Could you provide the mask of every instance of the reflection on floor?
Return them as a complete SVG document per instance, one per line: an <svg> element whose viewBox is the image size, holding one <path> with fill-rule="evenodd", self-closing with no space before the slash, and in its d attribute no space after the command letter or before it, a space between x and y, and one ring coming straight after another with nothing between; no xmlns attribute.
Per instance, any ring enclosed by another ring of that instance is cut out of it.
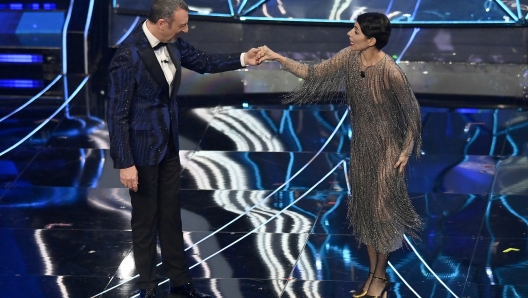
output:
<svg viewBox="0 0 528 298"><path fill-rule="evenodd" d="M309 162L328 139L346 112L344 107L328 105L303 107L272 105L220 105L182 108L180 116L183 173L182 199L185 236L192 274L199 289L216 297L296 297L346 297L366 279L368 271L366 252L358 249L346 219L347 187L343 165L333 168L348 157L349 141L352 136L347 119L320 154ZM426 224L420 241L391 254L391 297L528 297L527 267L528 259L528 112L513 110L492 110L432 108L422 107L424 143L422 157L409 164L409 190L415 206ZM0 256L0 286L3 297L129 297L135 294L135 271L131 254L130 205L128 194L119 182L108 152L108 137L102 115L87 115L71 109L69 114L55 117L37 134L17 148L0 157ZM39 109L40 113L22 113L7 123L0 123L0 150L5 150L48 117L47 110ZM294 176L309 161L308 168Z"/></svg>

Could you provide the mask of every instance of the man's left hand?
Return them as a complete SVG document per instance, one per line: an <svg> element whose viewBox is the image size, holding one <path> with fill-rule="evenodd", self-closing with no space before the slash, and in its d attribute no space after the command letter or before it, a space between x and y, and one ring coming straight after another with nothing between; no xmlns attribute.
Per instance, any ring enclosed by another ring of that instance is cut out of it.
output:
<svg viewBox="0 0 528 298"><path fill-rule="evenodd" d="M261 63L257 62L259 59L260 58L259 49L255 48L253 48L244 54L244 61L246 65L254 65L252 66L258 65Z"/></svg>

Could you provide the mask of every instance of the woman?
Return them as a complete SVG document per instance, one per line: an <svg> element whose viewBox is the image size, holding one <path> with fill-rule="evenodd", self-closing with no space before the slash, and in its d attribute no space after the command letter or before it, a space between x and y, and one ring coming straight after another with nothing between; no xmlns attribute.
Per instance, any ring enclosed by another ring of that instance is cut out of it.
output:
<svg viewBox="0 0 528 298"><path fill-rule="evenodd" d="M421 228L422 222L413 207L407 192L404 169L413 150L418 155L421 144L421 120L419 106L405 75L393 60L381 50L388 42L391 31L391 24L387 17L380 13L365 13L358 17L353 29L347 34L350 40L350 47L344 49L330 59L313 66L302 64L286 58L274 52L265 46L261 47L259 63L265 60L277 60L284 69L299 77L305 79L303 83L287 96L285 103L304 104L332 100L345 89L346 98L341 101L350 106L350 117L353 134L351 149L351 165L349 173L351 189L348 207L348 217L358 242L366 245L369 257L370 274L364 286L353 294L353 297L386 297L389 284L386 272L389 254L402 246L404 233L417 239L417 233Z"/></svg>

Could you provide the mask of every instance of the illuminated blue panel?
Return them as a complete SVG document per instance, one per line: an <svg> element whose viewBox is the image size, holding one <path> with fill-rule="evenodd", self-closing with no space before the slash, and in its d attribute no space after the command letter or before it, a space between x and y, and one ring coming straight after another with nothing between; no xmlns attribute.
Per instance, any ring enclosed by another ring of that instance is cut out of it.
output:
<svg viewBox="0 0 528 298"><path fill-rule="evenodd" d="M24 12L20 20L16 30L16 34L59 34L62 32L64 21L64 12Z"/></svg>
<svg viewBox="0 0 528 298"><path fill-rule="evenodd" d="M23 12L21 11L0 11L0 21L2 24L2 26L0 26L0 34L14 34L17 25L19 21L23 14Z"/></svg>
<svg viewBox="0 0 528 298"><path fill-rule="evenodd" d="M41 55L29 54L0 54L0 63L42 63L43 61L43 56Z"/></svg>
<svg viewBox="0 0 528 298"><path fill-rule="evenodd" d="M11 3L9 6L10 9L13 10L22 10L23 8L23 4L21 3Z"/></svg>
<svg viewBox="0 0 528 298"><path fill-rule="evenodd" d="M25 80L19 79L21 80L15 80L12 79L8 80L0 80L0 88L42 88L44 84L42 80Z"/></svg>
<svg viewBox="0 0 528 298"><path fill-rule="evenodd" d="M40 8L40 4L36 3L32 3L34 4L30 4L31 9L35 10L39 10Z"/></svg>

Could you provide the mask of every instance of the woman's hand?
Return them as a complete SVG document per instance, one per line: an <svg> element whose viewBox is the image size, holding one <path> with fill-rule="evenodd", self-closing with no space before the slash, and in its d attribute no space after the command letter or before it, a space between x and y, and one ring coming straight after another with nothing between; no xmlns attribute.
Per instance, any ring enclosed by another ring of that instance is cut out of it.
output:
<svg viewBox="0 0 528 298"><path fill-rule="evenodd" d="M402 153L399 157L398 161L397 162L394 167L395 169L399 168L399 173L403 173L404 170L406 165L407 165L409 157L409 155Z"/></svg>
<svg viewBox="0 0 528 298"><path fill-rule="evenodd" d="M257 61L259 64L267 60L275 60L281 62L281 59L284 59L284 57L276 53L270 49L266 46L260 46L262 47L258 47L259 51L259 55L258 56Z"/></svg>

